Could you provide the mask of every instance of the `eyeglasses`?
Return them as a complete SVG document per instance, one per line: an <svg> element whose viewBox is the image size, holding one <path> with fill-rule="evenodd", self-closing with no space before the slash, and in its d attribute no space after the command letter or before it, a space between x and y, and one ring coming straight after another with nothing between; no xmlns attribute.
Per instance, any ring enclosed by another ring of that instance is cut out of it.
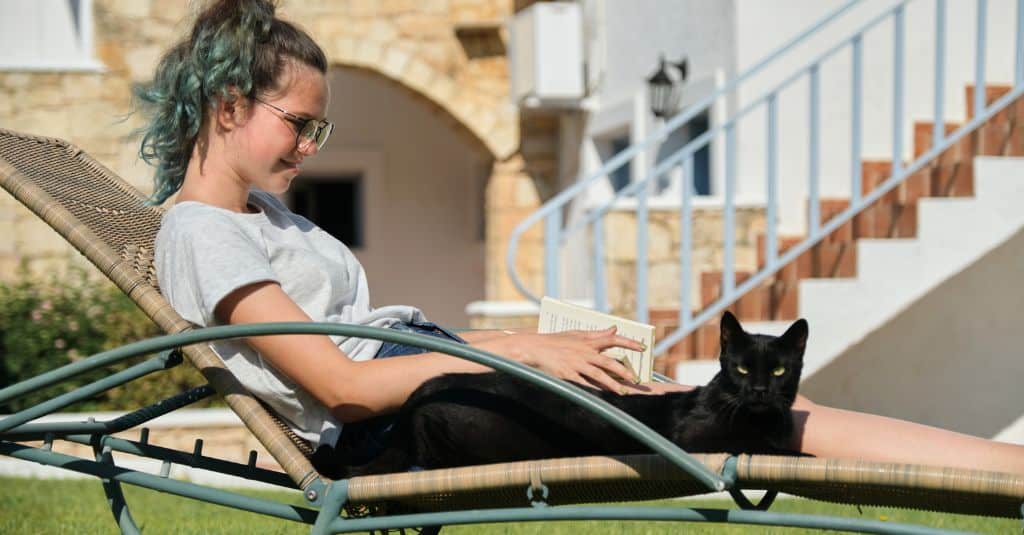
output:
<svg viewBox="0 0 1024 535"><path fill-rule="evenodd" d="M271 108L281 113L283 118L294 126L297 132L296 141L296 147L300 150L305 151L311 149L314 143L318 150L322 149L334 128L334 124L328 121L309 118L304 118L289 112L277 106L264 101L258 98L253 97L255 101Z"/></svg>

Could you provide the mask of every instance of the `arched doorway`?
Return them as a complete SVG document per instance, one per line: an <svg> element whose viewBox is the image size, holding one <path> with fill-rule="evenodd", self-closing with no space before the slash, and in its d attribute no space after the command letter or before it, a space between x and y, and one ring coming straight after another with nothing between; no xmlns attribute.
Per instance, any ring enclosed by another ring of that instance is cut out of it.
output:
<svg viewBox="0 0 1024 535"><path fill-rule="evenodd" d="M331 140L316 158L310 160L294 184L288 203L348 243L367 271L372 305L407 304L421 307L431 321L452 326L468 326L465 304L485 297L484 189L494 163L490 152L448 113L421 96L376 72L337 66L330 71L331 101L328 117L337 125Z"/></svg>

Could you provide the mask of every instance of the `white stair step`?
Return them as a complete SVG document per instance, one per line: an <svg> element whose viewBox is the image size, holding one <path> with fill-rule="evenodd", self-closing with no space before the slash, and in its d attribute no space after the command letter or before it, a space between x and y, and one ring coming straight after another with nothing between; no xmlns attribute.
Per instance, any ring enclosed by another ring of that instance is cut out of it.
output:
<svg viewBox="0 0 1024 535"><path fill-rule="evenodd" d="M999 203L1004 203L1013 199L1018 199L1024 196L1024 158L1018 157L978 157L974 159L975 191L975 196L982 201L992 200Z"/></svg>
<svg viewBox="0 0 1024 535"><path fill-rule="evenodd" d="M892 276L895 270L903 271L916 268L921 261L923 252L917 239L859 239L857 243L857 278L861 280L867 280Z"/></svg>
<svg viewBox="0 0 1024 535"><path fill-rule="evenodd" d="M804 366L804 378L809 377L850 348L879 329L903 310L1016 234L1024 227L1024 158L981 157L974 160L975 197L959 198L923 198L918 205L918 237L914 239L863 239L858 241L857 277L853 279L805 279L800 282L798 313L809 321L810 333ZM712 377L719 367L717 361L680 363L678 371L683 382L701 384ZM791 322L751 322L743 326L749 331L777 335L783 332ZM1019 424L1014 427L1014 433L1020 433Z"/></svg>

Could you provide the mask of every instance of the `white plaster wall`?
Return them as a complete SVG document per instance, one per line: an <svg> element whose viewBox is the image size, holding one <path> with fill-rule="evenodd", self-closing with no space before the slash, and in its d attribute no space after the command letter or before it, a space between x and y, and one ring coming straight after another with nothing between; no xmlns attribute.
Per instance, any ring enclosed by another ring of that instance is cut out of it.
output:
<svg viewBox="0 0 1024 535"><path fill-rule="evenodd" d="M1020 311L1024 306L1024 289L1013 282L1024 267L1024 232L1020 232L924 297L910 305L897 316L837 357L802 383L800 392L819 403L906 419L985 437L999 436L1002 440L1019 441L1022 436L1018 423L1024 414L1024 392L1020 387L1020 378L1024 376L1024 331L1020 327Z"/></svg>
<svg viewBox="0 0 1024 535"><path fill-rule="evenodd" d="M590 58L590 68L597 71L591 105L583 126L585 134L579 157L586 175L595 172L602 164L593 138L627 134L634 143L644 140L655 130L655 120L649 109L646 80L658 67L659 54L664 54L667 61L676 62L686 56L689 62L689 76L681 94L680 105L685 106L702 99L714 90L716 78L732 76L736 59L733 31L735 24L733 2L696 0L593 0L584 4L589 11L597 11L599 52ZM638 157L634 162L633 180L639 179L646 166L645 157ZM596 196L606 198L608 190Z"/></svg>
<svg viewBox="0 0 1024 535"><path fill-rule="evenodd" d="M422 308L430 320L450 326L468 326L465 304L484 298L484 243L481 235L483 188L491 167L490 157L465 134L457 132L458 124L407 90L377 74L353 69L334 69L330 75L332 98L328 116L337 126L325 149L305 167L307 173L364 171L365 219L365 247L353 250L367 272L374 307L404 303Z"/></svg>
<svg viewBox="0 0 1024 535"><path fill-rule="evenodd" d="M822 195L848 197L851 183L850 131L851 83L851 51L847 47L821 65L821 114L820 167ZM737 72L741 72L761 59L768 52L844 3L840 0L772 0L735 0ZM779 161L781 223L784 232L804 232L808 174L808 84L806 76L779 94ZM864 35L863 51L863 129L862 154L864 158L889 158L892 153L893 65L891 20L886 20ZM912 0L907 7L905 19L905 62L903 144L904 160L912 156L912 119L931 121L934 116L935 2L931 0ZM944 114L947 121L965 120L965 84L973 83L975 66L976 2L969 0L948 0L947 17ZM741 87L739 108L762 96L766 91L851 34L888 7L897 4L896 0L865 0L846 15ZM987 15L986 79L991 83L1010 83L1013 72L1016 9L1013 0L990 0ZM738 172L740 197L764 198L765 172L764 145L765 127L763 107L739 123L737 154L741 155Z"/></svg>

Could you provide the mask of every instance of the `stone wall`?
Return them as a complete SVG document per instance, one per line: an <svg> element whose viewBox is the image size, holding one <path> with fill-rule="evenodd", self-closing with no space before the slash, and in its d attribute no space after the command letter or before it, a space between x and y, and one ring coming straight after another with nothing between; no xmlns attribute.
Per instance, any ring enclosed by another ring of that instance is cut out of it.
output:
<svg viewBox="0 0 1024 535"><path fill-rule="evenodd" d="M678 308L681 276L679 257L682 237L678 210L666 210L650 209L648 231L648 270L649 308ZM627 317L635 315L636 261L636 217L633 209L620 209L609 213L604 229L609 302L614 313ZM721 207L698 207L693 208L691 307L700 307L700 272L720 271L724 265L724 230ZM735 241L734 266L737 271L754 271L757 263L757 236L765 230L764 209L759 207L737 207L735 217Z"/></svg>
<svg viewBox="0 0 1024 535"><path fill-rule="evenodd" d="M504 271L504 248L513 221L537 207L536 187L520 156L520 121L518 111L510 104L505 30L503 24L517 6L509 0L285 0L278 13L307 29L324 48L332 67L364 69L376 73L410 91L452 124L452 128L491 155L496 162L487 197L487 299L499 299L513 296ZM0 72L0 126L13 130L70 140L143 191L150 191L151 169L137 159L138 142L129 136L141 121L131 113L131 85L149 79L160 54L188 30L193 3L182 0L97 0L93 3L95 26L95 56L105 67L104 72ZM0 233L0 280L14 274L16 265L23 260L36 272L52 272L77 257L52 231L5 194L0 195L0 225L13 231ZM539 257L526 250L523 262L539 263Z"/></svg>

